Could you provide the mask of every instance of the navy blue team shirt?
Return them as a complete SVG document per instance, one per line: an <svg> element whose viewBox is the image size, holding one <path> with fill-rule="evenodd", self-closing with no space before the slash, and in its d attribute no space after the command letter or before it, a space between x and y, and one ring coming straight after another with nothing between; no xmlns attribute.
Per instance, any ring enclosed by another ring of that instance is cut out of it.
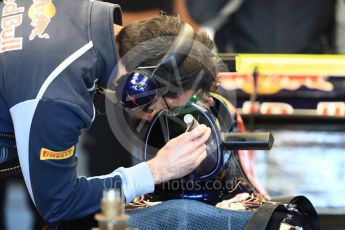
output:
<svg viewBox="0 0 345 230"><path fill-rule="evenodd" d="M118 5L108 3L84 0L2 0L0 4L1 31L0 36L0 133L15 133L16 139L12 141L4 138L0 138L0 146L3 151L7 149L17 149L13 154L18 155L23 174L28 191L35 205L43 217L50 223L57 223L62 220L78 218L98 211L102 192L105 188L122 186L127 201L131 201L134 197L155 190L152 175L146 163L142 163L130 168L120 168L108 175L93 178L77 177L76 172L77 163L76 146L82 129L90 127L95 115L92 96L96 83L104 88L117 62L113 23L121 24L121 11ZM10 159L15 156L6 156Z"/></svg>

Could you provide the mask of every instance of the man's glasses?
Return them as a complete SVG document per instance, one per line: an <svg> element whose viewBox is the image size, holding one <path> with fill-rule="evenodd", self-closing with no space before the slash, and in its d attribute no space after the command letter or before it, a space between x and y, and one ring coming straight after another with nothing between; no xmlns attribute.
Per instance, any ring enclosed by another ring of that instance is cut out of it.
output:
<svg viewBox="0 0 345 230"><path fill-rule="evenodd" d="M162 96L162 98L165 104L165 108L167 109L166 114L171 115L169 116L174 116L178 115L181 111L191 106L191 105L203 100L206 95L205 92L201 91L199 91L199 92L192 96L186 104L182 106L171 107L166 100L165 96Z"/></svg>

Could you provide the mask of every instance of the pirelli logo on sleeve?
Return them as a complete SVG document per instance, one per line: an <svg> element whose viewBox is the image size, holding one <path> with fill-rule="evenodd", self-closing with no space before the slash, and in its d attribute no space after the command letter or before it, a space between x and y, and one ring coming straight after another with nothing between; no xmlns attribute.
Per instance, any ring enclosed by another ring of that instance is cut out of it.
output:
<svg viewBox="0 0 345 230"><path fill-rule="evenodd" d="M60 160L68 158L72 156L74 152L74 146L72 146L72 147L66 150L62 151L54 151L44 148L41 149L40 154L40 160Z"/></svg>

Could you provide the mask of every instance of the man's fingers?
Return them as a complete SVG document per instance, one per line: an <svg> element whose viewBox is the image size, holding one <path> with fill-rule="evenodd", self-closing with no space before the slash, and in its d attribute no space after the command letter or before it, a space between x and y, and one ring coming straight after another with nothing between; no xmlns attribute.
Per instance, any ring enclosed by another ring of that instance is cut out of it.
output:
<svg viewBox="0 0 345 230"><path fill-rule="evenodd" d="M205 144L201 145L193 149L193 152L191 154L191 158L193 162L194 166L199 165L202 160L206 157L206 149L207 149Z"/></svg>
<svg viewBox="0 0 345 230"><path fill-rule="evenodd" d="M204 131L203 135L198 138L193 140L193 144L195 148L197 148L202 145L204 145L209 138L211 134L211 129L207 128L205 132Z"/></svg>
<svg viewBox="0 0 345 230"><path fill-rule="evenodd" d="M204 135L207 130L210 130L206 125L202 124L198 126L191 131L190 132L189 140L193 141L193 140L198 138Z"/></svg>
<svg viewBox="0 0 345 230"><path fill-rule="evenodd" d="M176 139L177 139L180 144L184 144L185 143L190 142L204 135L207 130L211 130L208 127L203 124L202 124L193 129L192 131L186 132L182 134L175 138Z"/></svg>
<svg viewBox="0 0 345 230"><path fill-rule="evenodd" d="M206 148L205 150L201 152L201 153L198 157L195 162L195 166L197 167L204 161L207 156L207 153Z"/></svg>

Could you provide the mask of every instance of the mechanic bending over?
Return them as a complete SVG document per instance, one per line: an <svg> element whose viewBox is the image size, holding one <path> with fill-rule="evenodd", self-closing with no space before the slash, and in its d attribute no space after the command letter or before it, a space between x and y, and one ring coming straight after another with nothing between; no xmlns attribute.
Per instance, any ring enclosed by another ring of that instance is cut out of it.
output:
<svg viewBox="0 0 345 230"><path fill-rule="evenodd" d="M127 202L139 195L152 192L155 184L186 175L196 168L206 157L206 141L210 134L210 129L202 125L171 140L160 150L155 158L129 168L118 168L110 174L94 178L77 177L76 172L77 163L76 146L82 129L90 127L95 115L93 104L93 92L96 84L101 87L106 87L112 72L121 56L125 55L131 48L148 39L160 36L178 36L182 23L178 17L161 16L129 25L122 29L113 23L121 24L121 11L119 6L102 2L83 0L61 0L57 1L47 0L6 0L0 2L1 22L0 53L0 133L1 161L6 163L18 157L27 188L34 203L40 213L48 223L55 224L63 220L79 218L98 211L102 194L105 184L110 182L115 186L121 185ZM217 66L209 60L214 43L203 33L194 33L193 58L186 57L179 68L183 91L169 92L157 99L156 104L164 103L163 107L172 107L185 104L193 94L200 90L208 92L216 85ZM141 65L158 63L169 49L172 41L164 41L146 49L156 56L147 56L147 62ZM175 84L177 80L173 74L167 74L167 84ZM203 70L205 74L194 84L198 73ZM199 63L208 61L208 67ZM115 35L118 40L115 44Z"/></svg>

